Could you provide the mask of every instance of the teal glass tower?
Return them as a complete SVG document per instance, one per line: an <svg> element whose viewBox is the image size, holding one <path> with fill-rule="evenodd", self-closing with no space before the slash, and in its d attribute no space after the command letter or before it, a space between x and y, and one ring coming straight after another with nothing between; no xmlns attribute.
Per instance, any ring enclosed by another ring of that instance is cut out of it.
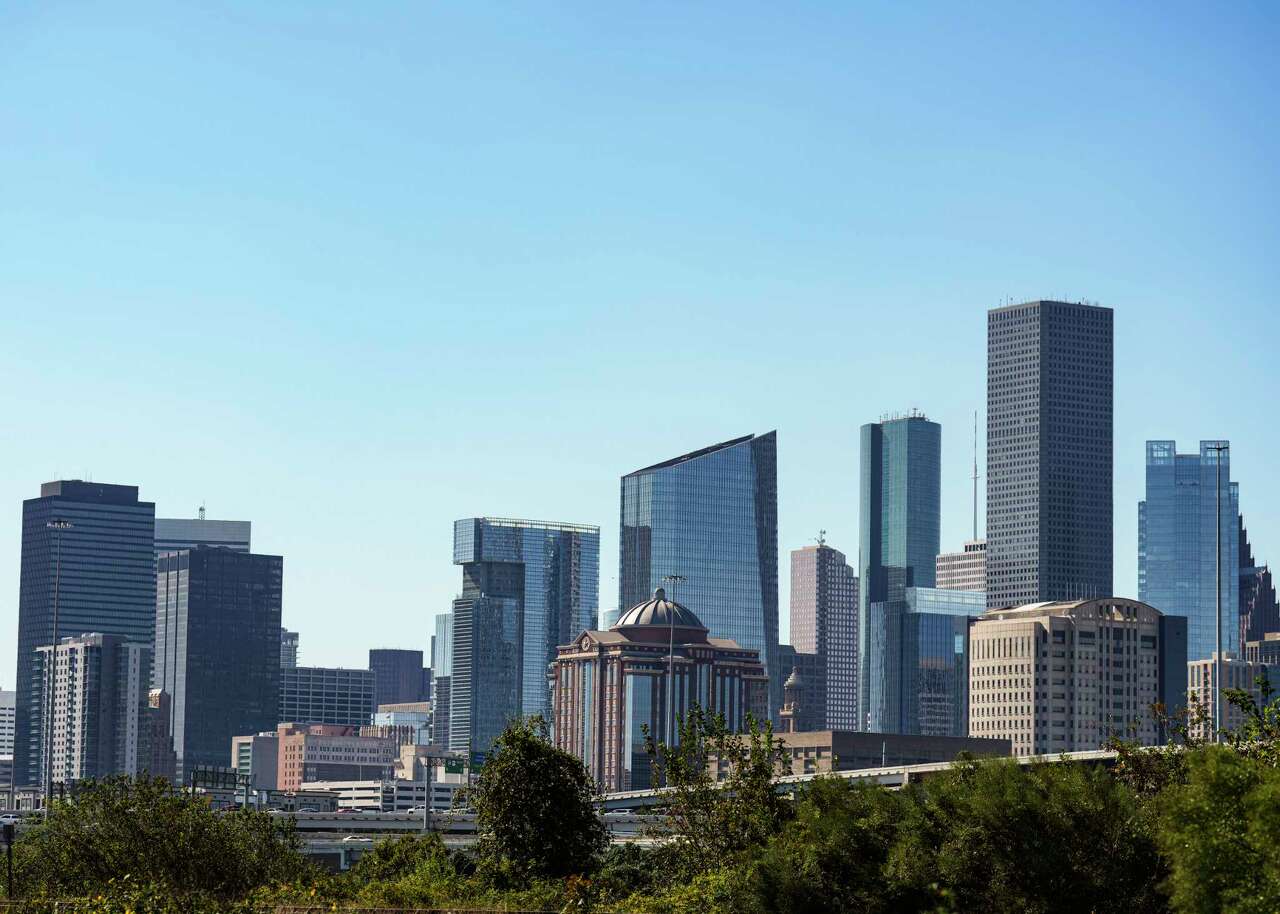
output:
<svg viewBox="0 0 1280 914"><path fill-rule="evenodd" d="M1239 500L1237 484L1230 481L1229 450L1220 455L1211 448L1227 442L1201 440L1198 454L1177 454L1175 441L1155 440L1146 442L1146 498L1139 505L1138 599L1169 615L1187 618L1187 660L1209 659L1215 649L1215 593L1217 570L1215 558L1218 462L1221 458L1221 521L1222 635L1224 652L1239 652Z"/></svg>
<svg viewBox="0 0 1280 914"><path fill-rule="evenodd" d="M862 426L861 433L858 648L859 680L858 729L869 729L871 702L869 674L871 669L870 612L872 604L904 601L907 587L934 587L940 540L940 476L941 426L916 413Z"/></svg>

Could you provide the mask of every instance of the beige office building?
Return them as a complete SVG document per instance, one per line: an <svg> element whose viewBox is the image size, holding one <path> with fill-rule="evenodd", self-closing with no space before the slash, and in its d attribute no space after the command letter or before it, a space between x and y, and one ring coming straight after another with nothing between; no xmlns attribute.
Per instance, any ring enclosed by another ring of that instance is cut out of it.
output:
<svg viewBox="0 0 1280 914"><path fill-rule="evenodd" d="M977 737L1003 737L1010 740L1015 757L1099 749L1112 733L1135 737L1144 744L1156 744L1158 737L1150 707L1159 700L1160 614L1154 607L1124 598L1039 603L987 611L970 628L969 735Z"/></svg>
<svg viewBox="0 0 1280 914"><path fill-rule="evenodd" d="M1194 708L1198 705L1202 713L1194 711L1190 714L1189 736L1210 741L1216 730L1213 700L1216 652L1212 657L1188 662L1188 707ZM1241 659L1227 652L1222 659L1222 690L1237 689L1247 692L1257 703L1261 701L1262 693L1257 681L1258 677L1268 678L1273 688L1280 686L1280 667L1257 661ZM1223 730L1236 731L1244 721L1244 712L1229 702L1224 694L1222 701ZM1249 642L1254 646L1260 642Z"/></svg>
<svg viewBox="0 0 1280 914"><path fill-rule="evenodd" d="M936 558L935 567L936 587L940 589L985 592L986 586L986 540L980 539L965 542L961 552L939 554Z"/></svg>

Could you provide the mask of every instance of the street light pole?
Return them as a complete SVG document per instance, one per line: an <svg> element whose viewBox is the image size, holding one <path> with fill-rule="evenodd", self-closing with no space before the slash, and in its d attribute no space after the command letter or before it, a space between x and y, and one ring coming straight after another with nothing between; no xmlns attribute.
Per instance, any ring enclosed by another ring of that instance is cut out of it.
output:
<svg viewBox="0 0 1280 914"><path fill-rule="evenodd" d="M670 601L673 609L669 613L669 643L668 666L668 708L666 737L669 746L674 746L675 742L674 737L674 625L676 598L676 585L687 580L684 576L676 574L668 574L663 579L664 583L670 585L672 590Z"/></svg>
<svg viewBox="0 0 1280 914"><path fill-rule="evenodd" d="M53 793L53 759L57 666L57 650L59 642L59 610L60 568L62 533L74 526L69 521L59 518L54 518L46 523L46 527L52 531L55 539L55 574L52 617L53 634L50 655L50 668L47 680L49 684L46 698L48 706L46 715L47 723L47 737L46 742L44 816L47 822L50 811Z"/></svg>
<svg viewBox="0 0 1280 914"><path fill-rule="evenodd" d="M1215 626L1216 646L1214 668L1213 716L1214 724L1214 742L1220 742L1223 724L1221 700L1223 664L1222 647L1222 535L1221 500L1222 490L1221 473L1223 452L1229 451L1229 442L1215 445L1208 445L1207 449L1215 452L1215 582Z"/></svg>

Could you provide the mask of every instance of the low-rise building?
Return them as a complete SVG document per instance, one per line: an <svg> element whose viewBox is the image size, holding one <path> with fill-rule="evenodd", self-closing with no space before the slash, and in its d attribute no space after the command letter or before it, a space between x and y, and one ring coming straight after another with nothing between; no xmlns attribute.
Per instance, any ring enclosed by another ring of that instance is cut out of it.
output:
<svg viewBox="0 0 1280 914"><path fill-rule="evenodd" d="M360 736L358 726L283 723L277 728L278 742L277 788L286 791L299 789L304 783L318 781L383 779L392 777L399 753L399 745L394 739Z"/></svg>
<svg viewBox="0 0 1280 914"><path fill-rule="evenodd" d="M254 734L233 737L231 748L231 766L240 775L249 777L251 787L266 790L276 790L279 771L279 731L269 731Z"/></svg>
<svg viewBox="0 0 1280 914"><path fill-rule="evenodd" d="M827 730L823 731L782 733L777 735L787 760L780 768L780 774L811 774L924 763L954 761L962 752L978 756L1009 757L1013 745L1008 738L989 738L911 735Z"/></svg>
<svg viewBox="0 0 1280 914"><path fill-rule="evenodd" d="M1230 732L1238 729L1244 722L1244 712L1223 696L1221 700L1223 723L1219 728L1215 717L1214 698L1216 678L1217 652L1212 657L1187 662L1187 683L1188 705L1190 709L1188 736L1209 742L1219 729ZM1262 701L1262 688L1258 680L1265 680L1273 690L1280 689L1280 666L1239 658L1227 653L1222 658L1222 690L1237 689L1246 692L1257 702Z"/></svg>
<svg viewBox="0 0 1280 914"><path fill-rule="evenodd" d="M1111 735L1131 737L1146 745L1156 744L1160 738L1152 708L1161 698L1161 663L1170 654L1160 638L1168 635L1158 610L1140 601L1114 597L1067 602L1048 602L988 611L970 627L969 736L1009 738L1017 757L1099 749Z"/></svg>

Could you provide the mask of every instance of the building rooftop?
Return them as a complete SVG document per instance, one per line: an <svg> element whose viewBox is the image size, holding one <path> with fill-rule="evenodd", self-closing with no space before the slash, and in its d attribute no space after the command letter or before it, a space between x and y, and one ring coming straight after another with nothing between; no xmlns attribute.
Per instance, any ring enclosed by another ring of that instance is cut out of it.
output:
<svg viewBox="0 0 1280 914"><path fill-rule="evenodd" d="M694 613L686 607L666 598L665 590L660 587L655 590L652 599L638 604L621 615L611 630L640 626L657 626L708 631Z"/></svg>

